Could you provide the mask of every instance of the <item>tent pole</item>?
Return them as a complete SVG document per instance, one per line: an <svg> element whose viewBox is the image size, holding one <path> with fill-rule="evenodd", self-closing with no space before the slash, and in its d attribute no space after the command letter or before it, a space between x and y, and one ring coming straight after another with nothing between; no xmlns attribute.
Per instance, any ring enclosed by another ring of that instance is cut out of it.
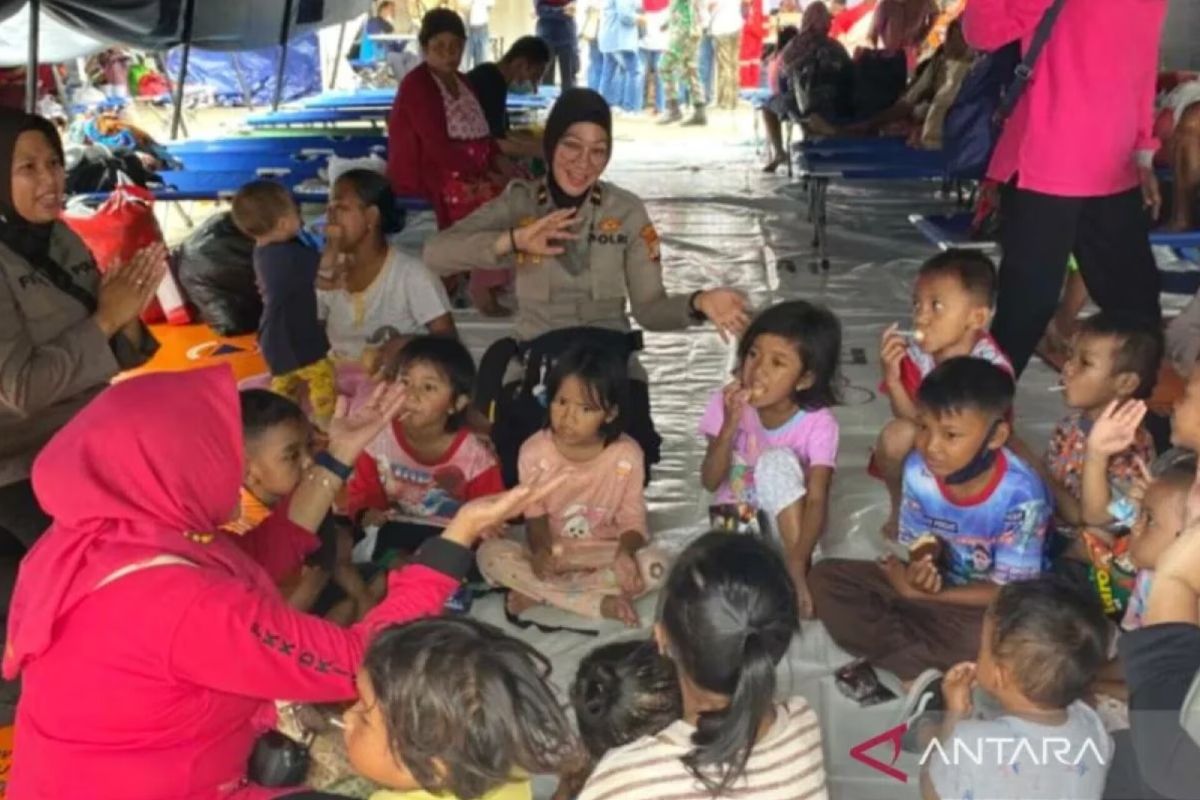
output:
<svg viewBox="0 0 1200 800"><path fill-rule="evenodd" d="M41 0L29 0L29 36L25 94L26 112L32 114L36 112L38 83L40 22Z"/></svg>
<svg viewBox="0 0 1200 800"><path fill-rule="evenodd" d="M183 49L174 100L173 114L170 133L170 139L173 141L177 139L179 130L182 123L184 97L193 33L193 27L195 4L195 0L185 0L184 14Z"/></svg>
<svg viewBox="0 0 1200 800"><path fill-rule="evenodd" d="M292 25L292 16L294 0L285 0L284 12L280 34L280 54L277 67L275 88L272 106L272 111L278 111L282 99L284 78L290 36Z"/></svg>
<svg viewBox="0 0 1200 800"><path fill-rule="evenodd" d="M333 90L336 84L341 60L343 56L344 40L348 22L344 21L340 26L337 45L332 70L332 74L329 89Z"/></svg>

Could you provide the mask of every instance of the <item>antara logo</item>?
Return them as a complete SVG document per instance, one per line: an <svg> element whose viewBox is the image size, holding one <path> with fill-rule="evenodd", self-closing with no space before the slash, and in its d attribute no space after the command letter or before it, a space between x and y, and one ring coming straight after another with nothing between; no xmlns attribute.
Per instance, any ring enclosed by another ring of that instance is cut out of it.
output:
<svg viewBox="0 0 1200 800"><path fill-rule="evenodd" d="M1091 766L1103 768L1106 764L1104 752L1091 737L1078 742L1062 737L1045 737L1035 742L1023 737L981 737L972 742L955 737L946 744L934 736L923 749L918 762L922 768L935 759L952 766L960 764L1010 766L1019 763L1034 767L1065 766L1084 770ZM907 724L901 724L856 745L850 751L850 756L868 767L902 783L907 783L910 776L895 766L900 754L902 738L907 729ZM891 743L891 758L886 763L870 755L869 751L884 743Z"/></svg>

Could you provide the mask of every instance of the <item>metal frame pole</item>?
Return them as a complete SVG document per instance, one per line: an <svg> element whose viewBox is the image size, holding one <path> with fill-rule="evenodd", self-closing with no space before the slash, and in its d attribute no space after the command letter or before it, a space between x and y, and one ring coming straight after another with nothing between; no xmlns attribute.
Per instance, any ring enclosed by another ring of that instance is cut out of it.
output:
<svg viewBox="0 0 1200 800"><path fill-rule="evenodd" d="M183 121L183 102L189 62L193 35L193 27L195 7L195 0L185 0L184 13L183 44L179 71L174 99L174 106L170 134L171 141L176 140Z"/></svg>
<svg viewBox="0 0 1200 800"><path fill-rule="evenodd" d="M30 0L28 8L29 12L29 34L25 98L26 112L31 114L36 113L38 84L41 0Z"/></svg>
<svg viewBox="0 0 1200 800"><path fill-rule="evenodd" d="M336 86L340 64L343 57L344 40L348 22L344 21L340 26L337 44L329 87L332 91Z"/></svg>
<svg viewBox="0 0 1200 800"><path fill-rule="evenodd" d="M280 33L280 46L281 50L276 73L276 82L272 107L272 111L278 111L283 95L283 83L288 51L288 43L290 38L294 0L285 0L284 13Z"/></svg>

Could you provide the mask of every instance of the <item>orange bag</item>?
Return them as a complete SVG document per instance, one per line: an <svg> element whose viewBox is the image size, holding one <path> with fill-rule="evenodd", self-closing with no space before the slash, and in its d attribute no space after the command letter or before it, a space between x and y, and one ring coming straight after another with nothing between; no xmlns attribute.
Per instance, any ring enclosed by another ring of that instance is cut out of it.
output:
<svg viewBox="0 0 1200 800"><path fill-rule="evenodd" d="M126 262L145 246L165 241L153 211L153 194L145 188L131 184L121 184L92 214L65 212L61 218L85 243L93 255L102 274L116 264ZM187 324L193 321L192 315L174 278L168 271L158 289L156 298L142 314L142 321L148 324L165 322L178 325Z"/></svg>

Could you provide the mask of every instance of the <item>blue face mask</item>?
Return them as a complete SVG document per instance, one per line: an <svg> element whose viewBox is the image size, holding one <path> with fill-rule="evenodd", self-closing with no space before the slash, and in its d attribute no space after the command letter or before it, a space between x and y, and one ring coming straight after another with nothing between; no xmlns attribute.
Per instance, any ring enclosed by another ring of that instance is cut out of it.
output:
<svg viewBox="0 0 1200 800"><path fill-rule="evenodd" d="M981 475L993 466L1000 448L993 449L989 445L1002 420L997 419L990 426L979 450L968 464L942 479L946 485L958 485L968 482Z"/></svg>

